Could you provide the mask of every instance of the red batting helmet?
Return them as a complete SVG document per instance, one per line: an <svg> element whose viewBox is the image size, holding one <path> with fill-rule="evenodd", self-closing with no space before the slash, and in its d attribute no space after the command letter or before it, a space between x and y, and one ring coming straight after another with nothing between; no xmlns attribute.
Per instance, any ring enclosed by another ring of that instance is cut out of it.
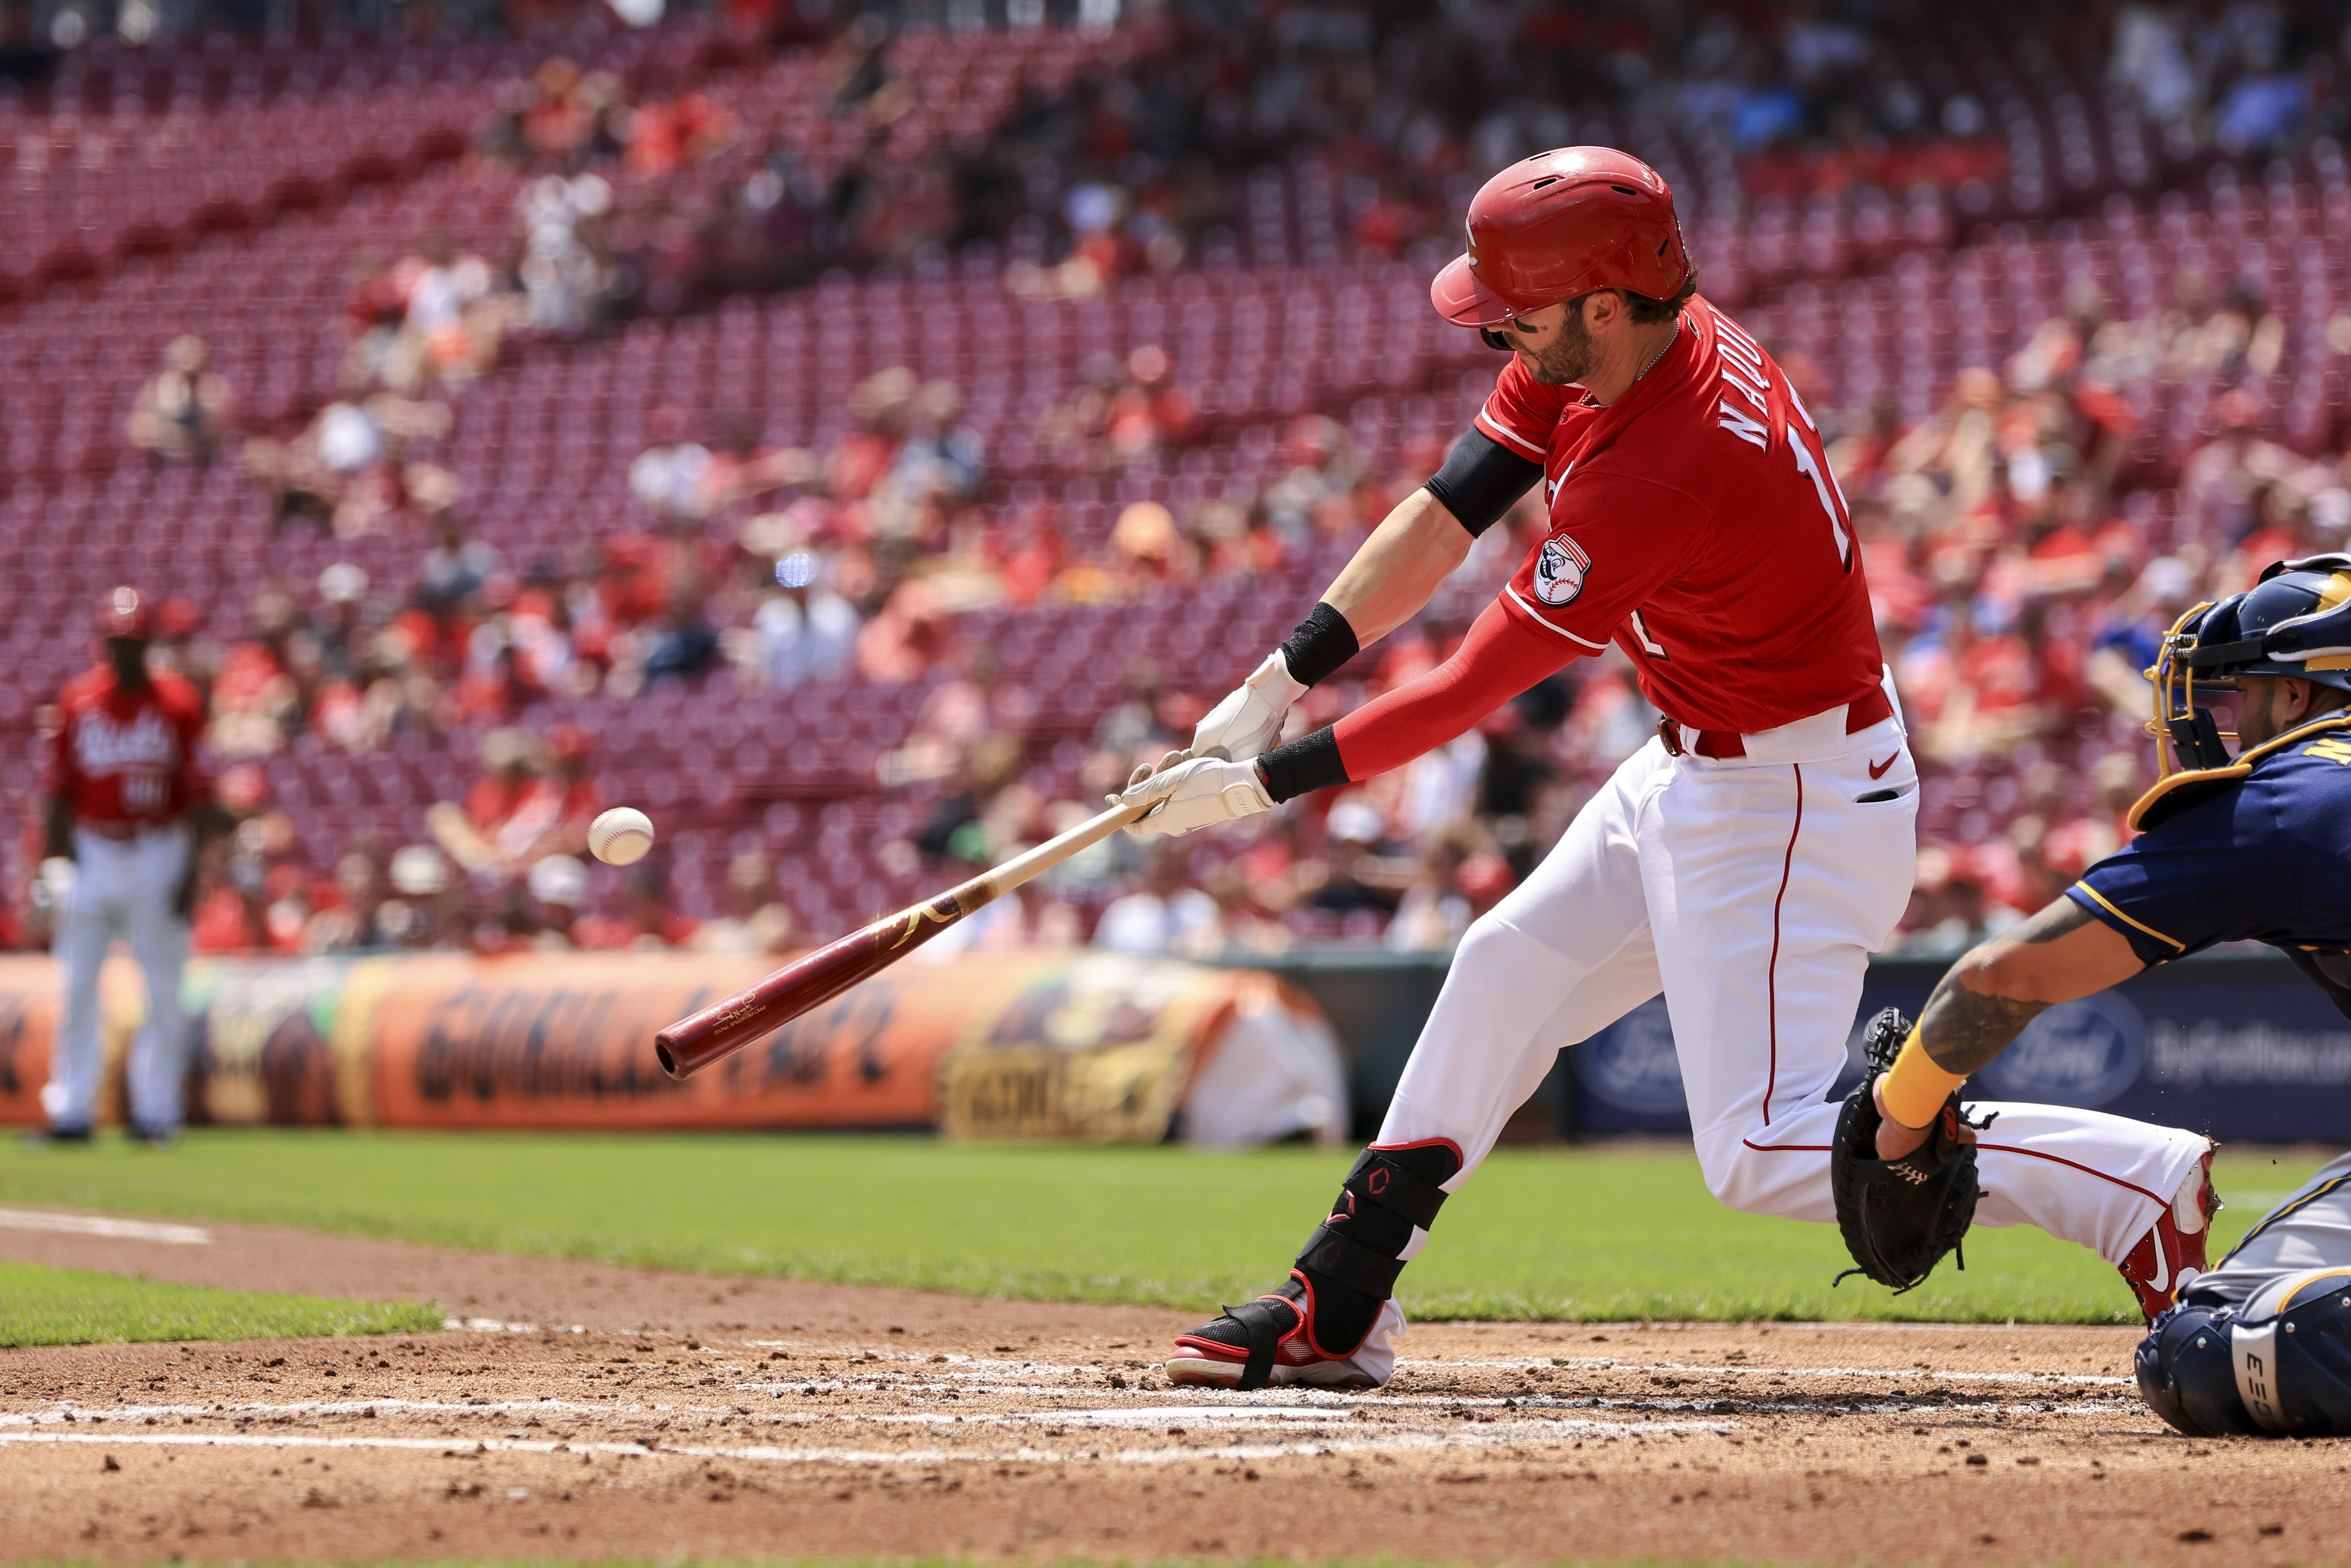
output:
<svg viewBox="0 0 2351 1568"><path fill-rule="evenodd" d="M99 615L99 631L101 637L152 640L152 619L144 599L136 590L127 586L119 586L109 592Z"/></svg>
<svg viewBox="0 0 2351 1568"><path fill-rule="evenodd" d="M1692 271L1667 183L1646 163L1622 152L1604 147L1574 147L1544 152L1513 164L1488 181L1471 203L1467 220L1468 252L1441 271L1431 287L1431 299L1440 314L1458 325L1485 328L1606 287L1666 300L1679 293Z"/></svg>

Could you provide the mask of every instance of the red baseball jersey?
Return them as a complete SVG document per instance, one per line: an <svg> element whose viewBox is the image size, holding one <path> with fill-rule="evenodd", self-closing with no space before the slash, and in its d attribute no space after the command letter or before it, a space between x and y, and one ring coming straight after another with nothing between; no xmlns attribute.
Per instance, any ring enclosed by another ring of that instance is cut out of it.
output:
<svg viewBox="0 0 2351 1568"><path fill-rule="evenodd" d="M1611 406L1591 405L1581 388L1541 385L1515 358L1474 422L1481 434L1544 465L1552 532L1529 556L1500 597L1505 614L1573 654L1595 653L1615 640L1636 664L1642 690L1659 711L1689 727L1758 733L1860 699L1880 685L1882 658L1848 508L1826 461L1821 434L1784 373L1750 336L1701 297L1685 308L1681 331L1647 373Z"/></svg>
<svg viewBox="0 0 2351 1568"><path fill-rule="evenodd" d="M147 690L130 694L119 689L112 667L101 664L68 685L59 695L62 721L47 762L46 785L49 794L67 796L78 821L163 823L209 797L210 781L202 755L203 700L195 687L174 671L154 670Z"/></svg>

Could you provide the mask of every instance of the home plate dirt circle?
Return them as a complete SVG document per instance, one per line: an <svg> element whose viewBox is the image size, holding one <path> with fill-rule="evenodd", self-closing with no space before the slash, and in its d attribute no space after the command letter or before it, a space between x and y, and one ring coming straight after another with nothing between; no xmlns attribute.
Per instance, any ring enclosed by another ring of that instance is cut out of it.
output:
<svg viewBox="0 0 2351 1568"><path fill-rule="evenodd" d="M1156 1363L1186 1313L941 1298L793 1282L715 1280L216 1226L204 1247L25 1228L0 1232L0 1255L191 1278L242 1268L257 1288L417 1296L472 1313L441 1335L0 1352L0 1558L38 1560L957 1556L989 1561L1247 1559L1518 1562L1640 1558L1809 1562L2340 1562L2351 1553L2351 1445L2187 1441L2143 1409L2127 1377L2134 1331L1818 1325L1416 1325L1389 1389L1215 1394L1168 1386Z"/></svg>

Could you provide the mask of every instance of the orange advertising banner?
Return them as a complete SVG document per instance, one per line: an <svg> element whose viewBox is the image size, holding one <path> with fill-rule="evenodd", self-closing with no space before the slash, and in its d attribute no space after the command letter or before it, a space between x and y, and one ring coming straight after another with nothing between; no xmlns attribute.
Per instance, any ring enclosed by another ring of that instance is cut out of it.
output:
<svg viewBox="0 0 2351 1568"><path fill-rule="evenodd" d="M1228 1034L1256 1040L1268 1023L1329 1032L1311 1006L1265 976L1168 961L1081 952L903 963L682 1083L663 1073L651 1048L658 1028L757 979L770 959L675 954L540 954L483 959L459 955L194 962L183 987L190 1019L189 1119L195 1124L571 1129L929 1128L956 1136L1156 1141L1175 1126L1186 1091ZM0 1122L36 1124L60 1008L56 967L44 957L0 957ZM135 968L111 964L102 988L108 1078L114 1084L145 999Z"/></svg>

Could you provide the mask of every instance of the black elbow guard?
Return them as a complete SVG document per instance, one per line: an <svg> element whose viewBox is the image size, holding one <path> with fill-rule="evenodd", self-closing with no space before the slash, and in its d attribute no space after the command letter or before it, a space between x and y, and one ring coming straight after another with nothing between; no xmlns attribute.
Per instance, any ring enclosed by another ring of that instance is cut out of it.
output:
<svg viewBox="0 0 2351 1568"><path fill-rule="evenodd" d="M1458 440L1439 471L1423 487L1447 508L1474 538L1498 520L1542 476L1542 465L1514 453L1473 429Z"/></svg>

